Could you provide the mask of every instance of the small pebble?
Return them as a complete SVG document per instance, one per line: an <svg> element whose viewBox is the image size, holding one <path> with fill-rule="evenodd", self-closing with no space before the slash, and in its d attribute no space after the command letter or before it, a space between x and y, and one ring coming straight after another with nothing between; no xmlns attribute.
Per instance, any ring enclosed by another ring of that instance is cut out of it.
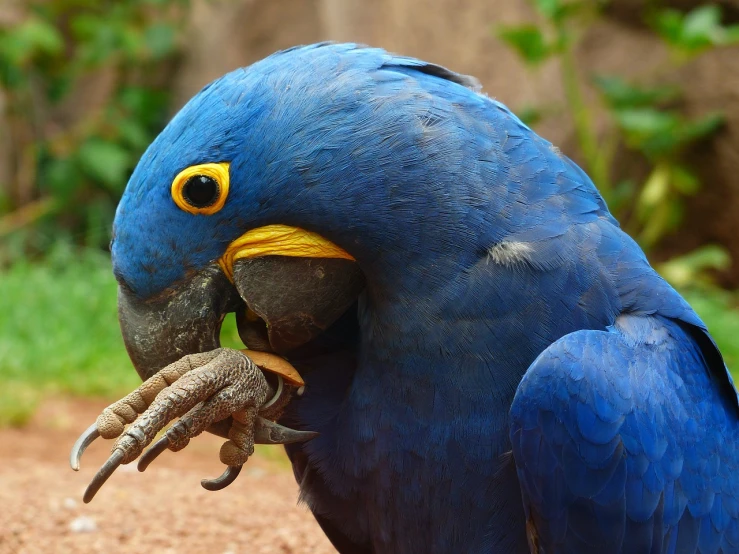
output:
<svg viewBox="0 0 739 554"><path fill-rule="evenodd" d="M97 531L97 525L94 519L90 517L86 516L80 516L70 522L69 527L72 532L77 533L88 533Z"/></svg>
<svg viewBox="0 0 739 554"><path fill-rule="evenodd" d="M77 501L70 497L66 497L63 501L63 507L67 509L73 509L77 507Z"/></svg>

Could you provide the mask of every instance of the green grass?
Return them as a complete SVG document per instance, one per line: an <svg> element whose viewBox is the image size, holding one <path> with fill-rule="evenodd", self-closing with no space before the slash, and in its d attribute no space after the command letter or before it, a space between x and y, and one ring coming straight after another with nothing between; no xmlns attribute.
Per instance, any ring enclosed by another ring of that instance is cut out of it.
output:
<svg viewBox="0 0 739 554"><path fill-rule="evenodd" d="M102 254L86 252L74 254L62 247L53 253L42 263L19 262L0 274L0 425L23 425L46 395L59 393L115 399L129 392L141 382L128 359L119 331L116 309L116 284L111 272L109 258ZM730 368L739 371L739 298L736 294L698 288L683 291L687 299L704 319L719 345ZM237 347L240 343L232 316L227 320L222 333L223 345Z"/></svg>
<svg viewBox="0 0 739 554"><path fill-rule="evenodd" d="M116 305L116 285L111 273L109 258L89 253L73 257L66 252L58 251L41 264L18 263L0 274L0 381L4 384L0 396L0 424L21 424L33 411L34 405L49 393L65 393L87 396L113 397L130 390L139 381L127 357L118 328Z"/></svg>

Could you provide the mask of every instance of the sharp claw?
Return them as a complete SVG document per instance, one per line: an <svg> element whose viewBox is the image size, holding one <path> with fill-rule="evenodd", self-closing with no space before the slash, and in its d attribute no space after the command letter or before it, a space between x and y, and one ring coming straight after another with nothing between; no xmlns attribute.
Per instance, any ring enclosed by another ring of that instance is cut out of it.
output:
<svg viewBox="0 0 739 554"><path fill-rule="evenodd" d="M201 486L208 491L218 491L224 489L235 481L239 474L243 466L239 465L240 466L228 466L220 477L213 479L205 479L201 480Z"/></svg>
<svg viewBox="0 0 739 554"><path fill-rule="evenodd" d="M79 438L75 441L70 454L70 466L74 471L78 471L80 468L80 461L83 454L90 444L100 436L96 423L93 423L89 428L85 430Z"/></svg>
<svg viewBox="0 0 739 554"><path fill-rule="evenodd" d="M284 388L284 380L281 375L277 375L278 382L278 386L276 391L271 399L261 406L260 411L266 410L268 408L274 405L282 395Z"/></svg>
<svg viewBox="0 0 739 554"><path fill-rule="evenodd" d="M117 448L103 465L91 481L86 490L83 497L83 502L88 503L93 499L95 495L107 480L121 464L124 457L124 452Z"/></svg>
<svg viewBox="0 0 739 554"><path fill-rule="evenodd" d="M309 431L302 431L290 429L279 424L261 417L257 417L255 421L254 430L254 442L257 444L287 444L306 441L315 438L320 433Z"/></svg>
<svg viewBox="0 0 739 554"><path fill-rule="evenodd" d="M144 472L149 465L162 453L169 447L170 441L166 435L162 437L142 455L138 462L137 466L138 472Z"/></svg>

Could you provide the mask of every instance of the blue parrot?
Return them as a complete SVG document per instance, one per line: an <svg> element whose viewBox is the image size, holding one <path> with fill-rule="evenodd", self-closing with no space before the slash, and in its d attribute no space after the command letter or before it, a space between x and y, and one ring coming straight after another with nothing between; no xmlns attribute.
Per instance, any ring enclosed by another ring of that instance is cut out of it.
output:
<svg viewBox="0 0 739 554"><path fill-rule="evenodd" d="M112 247L114 273L119 283L119 316L129 355L144 380L183 357L205 364L229 383L208 388L216 415L204 412L177 432L193 435L218 421L238 421L245 436L252 432L228 397L244 380L232 371L240 357L219 350L218 333L225 313L236 312L242 338L249 348L285 357L302 376L279 415L281 429L319 433L314 439L286 445L303 500L340 553L739 553L739 402L730 374L704 324L680 295L652 269L639 246L622 231L588 176L549 142L539 137L503 105L483 94L475 80L430 63L352 44L324 43L285 50L205 86L175 117L146 151L132 176L116 214ZM252 415L266 396L248 405Z"/></svg>

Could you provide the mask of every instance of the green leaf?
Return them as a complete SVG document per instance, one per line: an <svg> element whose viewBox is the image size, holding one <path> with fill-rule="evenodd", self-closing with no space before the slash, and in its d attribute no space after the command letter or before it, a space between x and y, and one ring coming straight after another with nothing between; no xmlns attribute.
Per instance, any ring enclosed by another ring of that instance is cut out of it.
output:
<svg viewBox="0 0 739 554"><path fill-rule="evenodd" d="M73 159L67 158L51 159L44 169L40 181L41 189L48 189L56 197L64 201L68 200L80 186L81 177L77 163Z"/></svg>
<svg viewBox="0 0 739 554"><path fill-rule="evenodd" d="M136 150L142 150L147 146L151 139L151 138L142 124L137 119L123 119L118 122L116 127L121 138L127 145Z"/></svg>
<svg viewBox="0 0 739 554"><path fill-rule="evenodd" d="M116 192L122 191L125 186L127 173L132 161L130 153L118 144L101 140L97 138L91 138L80 147L77 155L83 171L91 178L98 181L107 188Z"/></svg>
<svg viewBox="0 0 739 554"><path fill-rule="evenodd" d="M123 27L118 32L118 39L121 50L126 56L130 60L134 63L142 58L144 58L146 53L143 45L145 40L144 37L144 33L138 29L129 27Z"/></svg>
<svg viewBox="0 0 739 554"><path fill-rule="evenodd" d="M671 183L677 191L685 195L693 195L697 193L700 187L700 181L694 172L685 167L676 164L671 167Z"/></svg>
<svg viewBox="0 0 739 554"><path fill-rule="evenodd" d="M125 46L121 25L114 18L101 16L91 13L81 13L71 21L70 26L77 43L77 54L83 65L98 66L110 63L110 59L120 53Z"/></svg>
<svg viewBox="0 0 739 554"><path fill-rule="evenodd" d="M652 172L643 186L641 193L637 201L637 207L642 215L647 215L651 209L665 201L669 192L669 183L670 173L669 168L665 165L658 165Z"/></svg>
<svg viewBox="0 0 739 554"><path fill-rule="evenodd" d="M547 59L553 53L552 49L548 46L540 29L534 25L523 25L517 26L501 27L498 31L498 36L516 51L527 64L532 65L536 65Z"/></svg>
<svg viewBox="0 0 739 554"><path fill-rule="evenodd" d="M0 62L16 65L23 65L37 55L57 55L63 51L64 43L62 35L51 23L35 18L29 18L7 32L3 32L0 36Z"/></svg>
<svg viewBox="0 0 739 554"><path fill-rule="evenodd" d="M123 109L130 114L131 117L139 121L142 125L149 126L159 123L166 111L169 94L165 92L139 87L133 87L129 86L121 90L117 99Z"/></svg>
<svg viewBox="0 0 739 554"><path fill-rule="evenodd" d="M654 245L664 236L670 225L671 219L671 203L664 202L654 206L647 215L641 218L644 224L642 229L638 236L638 242L643 248L648 249Z"/></svg>
<svg viewBox="0 0 739 554"><path fill-rule="evenodd" d="M160 23L148 27L144 33L144 42L152 58L156 60L160 60L169 55L174 51L176 43L175 29L170 24Z"/></svg>
<svg viewBox="0 0 739 554"><path fill-rule="evenodd" d="M562 8L562 2L559 0L533 0L533 3L538 12L548 19L555 19L561 10Z"/></svg>
<svg viewBox="0 0 739 554"><path fill-rule="evenodd" d="M739 42L739 25L725 26L721 24L721 8L716 5L708 5L699 7L684 15L675 10L660 10L653 19L653 26L664 40L673 47L690 55L695 55L711 47L728 45Z"/></svg>
<svg viewBox="0 0 739 554"><path fill-rule="evenodd" d="M63 98L73 89L74 81L70 71L61 71L58 77L51 75L47 75L48 82L47 93L49 100L53 103L60 101Z"/></svg>
<svg viewBox="0 0 739 554"><path fill-rule="evenodd" d="M682 36L683 16L679 11L672 9L665 9L658 12L654 17L653 26L660 36L669 44L679 44Z"/></svg>
<svg viewBox="0 0 739 554"><path fill-rule="evenodd" d="M645 108L627 109L616 110L614 114L617 122L624 132L637 140L642 140L647 137L659 134L671 133L675 131L679 124L678 118L673 114L652 108L646 107Z"/></svg>
<svg viewBox="0 0 739 554"><path fill-rule="evenodd" d="M703 139L713 134L720 128L724 121L722 114L710 114L694 121L687 120L680 114L673 112L664 112L664 115L672 120L673 124L661 130L655 129L649 133L644 133L640 135L634 134L630 136L632 143L648 156L656 157L673 155L692 143Z"/></svg>
<svg viewBox="0 0 739 554"><path fill-rule="evenodd" d="M721 27L721 11L719 7L715 5L709 5L695 8L685 16L682 26L682 40L690 45L711 45L720 33Z"/></svg>
<svg viewBox="0 0 739 554"><path fill-rule="evenodd" d="M679 257L674 258L658 266L658 270L663 277L675 286L682 287L691 286L702 278L702 274L709 270L726 270L731 264L731 257L724 248L714 245L706 245Z"/></svg>
<svg viewBox="0 0 739 554"><path fill-rule="evenodd" d="M101 24L100 17L92 13L82 12L71 17L70 24L70 28L75 39L80 42L85 42L93 39L96 35L98 27Z"/></svg>
<svg viewBox="0 0 739 554"><path fill-rule="evenodd" d="M561 0L531 0L535 8L543 17L556 24L560 23L585 10L591 10L604 2L600 0L571 1Z"/></svg>
<svg viewBox="0 0 739 554"><path fill-rule="evenodd" d="M709 137L719 130L725 123L725 116L720 113L714 112L693 121L689 121L684 124L680 134L683 143L694 142Z"/></svg>
<svg viewBox="0 0 739 554"><path fill-rule="evenodd" d="M646 107L674 100L681 96L680 88L673 86L642 87L629 83L619 76L598 75L593 78L594 84L599 90L608 104L616 108L629 108Z"/></svg>

